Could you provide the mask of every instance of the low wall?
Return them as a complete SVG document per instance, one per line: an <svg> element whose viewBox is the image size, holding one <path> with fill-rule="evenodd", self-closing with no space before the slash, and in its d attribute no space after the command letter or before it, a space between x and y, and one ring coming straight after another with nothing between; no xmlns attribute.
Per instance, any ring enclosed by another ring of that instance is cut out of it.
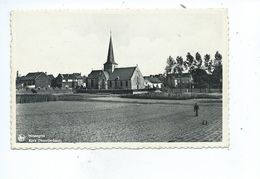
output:
<svg viewBox="0 0 260 179"><path fill-rule="evenodd" d="M133 90L117 89L110 90L110 89L105 90L103 89L97 90L99 89L78 89L77 88L76 93L82 93L99 94L103 94L101 93L106 94L127 94L144 93L148 93L150 91L154 91L154 89L143 89Z"/></svg>
<svg viewBox="0 0 260 179"><path fill-rule="evenodd" d="M222 89L212 88L213 89L204 88L200 89L196 88L189 89L191 88L180 88L182 89L178 88L167 88L169 89L165 89L165 91L171 91L175 93L180 93L181 91L181 93L185 92L200 93L221 93L222 91Z"/></svg>
<svg viewBox="0 0 260 179"><path fill-rule="evenodd" d="M130 94L122 96L120 97L127 98L144 99L161 99L170 100L168 99L175 100L179 100L196 99L222 99L222 94L220 93L187 93L177 94L159 93L148 93L144 94Z"/></svg>

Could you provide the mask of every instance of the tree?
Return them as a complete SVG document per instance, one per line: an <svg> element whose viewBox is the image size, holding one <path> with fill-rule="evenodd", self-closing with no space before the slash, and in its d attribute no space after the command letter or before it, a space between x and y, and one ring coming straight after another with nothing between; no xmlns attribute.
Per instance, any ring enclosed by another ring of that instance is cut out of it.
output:
<svg viewBox="0 0 260 179"><path fill-rule="evenodd" d="M221 89L222 87L222 66L218 66L220 67L216 67L213 72L212 75L212 81L215 87L217 87Z"/></svg>
<svg viewBox="0 0 260 179"><path fill-rule="evenodd" d="M202 66L202 59L200 54L199 53L198 51L195 55L195 69L192 71L196 72L192 74L195 75L196 75L197 83L197 84L199 87L201 93L202 76L201 78L202 73L199 72L202 70L200 70Z"/></svg>
<svg viewBox="0 0 260 179"><path fill-rule="evenodd" d="M177 74L179 78L180 81L179 81L178 85L180 89L180 92L182 92L182 74L185 68L184 61L182 57L181 56L177 56L176 59L176 63L173 68L174 75L175 74Z"/></svg>
<svg viewBox="0 0 260 179"><path fill-rule="evenodd" d="M174 73L181 74L184 69L184 62L182 57L181 56L177 56L176 59L176 63L173 70L174 70Z"/></svg>
<svg viewBox="0 0 260 179"><path fill-rule="evenodd" d="M197 83L198 88L199 87L201 93L201 89L202 87L206 87L206 86L208 83L208 77L207 72L203 69L201 68L199 69L200 68L194 70L192 76L193 74L193 78L196 85Z"/></svg>
<svg viewBox="0 0 260 179"><path fill-rule="evenodd" d="M217 87L222 88L222 55L217 51L215 55L214 64L214 70L212 74L212 79L214 83L215 85L216 83Z"/></svg>
<svg viewBox="0 0 260 179"><path fill-rule="evenodd" d="M200 75L205 74L201 72L203 63L203 61L200 54L198 52L195 54L195 58L188 52L186 56L186 58L185 65L192 77L194 82L195 82L200 89L201 92L201 86L202 80ZM192 83L190 86L190 87L192 91Z"/></svg>
<svg viewBox="0 0 260 179"><path fill-rule="evenodd" d="M189 70L188 71L190 75L190 77L191 78L192 77L192 73L195 68L194 64L195 60L194 62L194 57L188 52L186 56L186 61L184 63L185 68ZM190 78L190 87L190 91L192 94L192 80Z"/></svg>
<svg viewBox="0 0 260 179"><path fill-rule="evenodd" d="M210 78L210 74L212 74L214 66L213 68L213 64L211 58L210 60L210 55L208 54L207 53L204 57L204 64L205 70L206 70L208 74L207 73L208 79L208 89L210 92L210 85L211 79Z"/></svg>
<svg viewBox="0 0 260 179"><path fill-rule="evenodd" d="M194 57L188 52L186 56L186 61L184 63L186 68L189 67L190 68L194 63Z"/></svg>
<svg viewBox="0 0 260 179"><path fill-rule="evenodd" d="M197 68L201 68L202 64L202 60L201 55L197 52L195 56L195 65Z"/></svg>
<svg viewBox="0 0 260 179"><path fill-rule="evenodd" d="M207 71L210 72L211 72L212 65L212 61L210 59L210 55L208 54L207 53L204 57L204 65Z"/></svg>
<svg viewBox="0 0 260 179"><path fill-rule="evenodd" d="M165 68L166 75L172 73L172 70L175 63L173 58L170 56L167 58L167 64Z"/></svg>
<svg viewBox="0 0 260 179"><path fill-rule="evenodd" d="M174 83L171 75L168 75L173 73L173 69L176 63L176 62L170 55L167 59L167 64L165 68L165 72L166 76L165 85L167 85L171 91L171 93L173 93Z"/></svg>
<svg viewBox="0 0 260 179"><path fill-rule="evenodd" d="M222 55L217 51L215 55L214 64L215 68L216 67L222 66Z"/></svg>
<svg viewBox="0 0 260 179"><path fill-rule="evenodd" d="M195 57L190 54L190 52L187 53L185 62L181 56L177 56L175 61L170 55L167 59L167 64L165 68L166 76L167 77L165 81L167 81L166 84L171 88L173 88L174 84L172 80L173 80L170 74L172 74L178 78L178 87L180 88L180 92L182 92L182 78L184 70L188 70L188 71L193 79L193 80L190 80L190 87L192 92L192 81L193 81L196 86L200 89L200 93L202 87L204 88L208 86L209 92L212 85L215 84L213 85L221 87L222 85L222 56L218 51L215 53L215 57L213 61L213 58L212 60L209 54L207 54L202 58L202 57L198 51L195 55ZM170 79L170 84L169 82Z"/></svg>

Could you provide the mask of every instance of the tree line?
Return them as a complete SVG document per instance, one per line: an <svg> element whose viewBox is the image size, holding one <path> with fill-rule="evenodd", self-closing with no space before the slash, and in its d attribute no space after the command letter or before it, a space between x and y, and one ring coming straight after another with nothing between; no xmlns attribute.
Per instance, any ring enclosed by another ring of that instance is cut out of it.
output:
<svg viewBox="0 0 260 179"><path fill-rule="evenodd" d="M165 68L165 72L166 76L170 76L173 74L179 78L178 86L181 90L182 86L182 76L185 72L186 73L190 74L193 80L192 81L190 85L190 88L199 88L200 90L203 88L208 88L210 91L210 88L222 88L222 55L217 51L214 56L214 58L211 58L210 54L205 54L203 58L202 57L198 51L195 55L195 57L191 55L192 54L188 52L185 59L184 60L182 56L178 56L174 59L171 55L167 59L167 64Z"/></svg>

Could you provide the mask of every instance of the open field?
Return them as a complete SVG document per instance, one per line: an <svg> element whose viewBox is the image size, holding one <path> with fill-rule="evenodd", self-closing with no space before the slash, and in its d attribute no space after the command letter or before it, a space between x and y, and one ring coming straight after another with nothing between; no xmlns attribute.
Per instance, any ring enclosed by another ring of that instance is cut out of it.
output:
<svg viewBox="0 0 260 179"><path fill-rule="evenodd" d="M196 100L186 100L182 101L174 100L152 100L130 99L115 97L94 98L89 101L56 101L37 103L33 103L17 104L17 135L22 134L27 135L45 135L45 139L59 139L63 142L176 142L191 142L222 141L222 103L218 101L203 100L197 101L200 106L199 117L195 117L193 110L193 105ZM203 120L208 120L208 125L201 125Z"/></svg>

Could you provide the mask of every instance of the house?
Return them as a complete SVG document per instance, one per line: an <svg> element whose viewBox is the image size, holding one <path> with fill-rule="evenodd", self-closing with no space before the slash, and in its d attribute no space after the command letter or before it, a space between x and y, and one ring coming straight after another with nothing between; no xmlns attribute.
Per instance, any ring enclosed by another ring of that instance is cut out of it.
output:
<svg viewBox="0 0 260 179"><path fill-rule="evenodd" d="M181 74L167 74L166 81L167 85L173 88L183 87L188 88L190 88L193 84L193 78L191 74L189 73L185 73Z"/></svg>
<svg viewBox="0 0 260 179"><path fill-rule="evenodd" d="M75 88L80 86L83 85L84 81L84 80L80 73L74 73L70 74L58 74L58 75L54 80L54 87L65 88Z"/></svg>
<svg viewBox="0 0 260 179"><path fill-rule="evenodd" d="M77 86L81 87L85 87L86 86L85 79L86 77L81 75L81 73L73 73L73 74L75 77L77 82Z"/></svg>
<svg viewBox="0 0 260 179"><path fill-rule="evenodd" d="M23 81L21 80L25 77L23 76L18 76L20 77L16 77L16 89L20 89L24 87Z"/></svg>
<svg viewBox="0 0 260 179"><path fill-rule="evenodd" d="M42 72L31 72L33 73L29 73L25 76L21 77L18 78L20 79L17 79L17 84L21 85L22 87L37 88L45 88L50 87L50 82L48 77L46 73Z"/></svg>
<svg viewBox="0 0 260 179"><path fill-rule="evenodd" d="M48 77L50 86L53 87L54 85L54 81L55 77L51 74L47 75Z"/></svg>
<svg viewBox="0 0 260 179"><path fill-rule="evenodd" d="M161 89L163 85L162 81L157 77L152 75L148 76L145 76L144 78L145 88L152 89L150 88L154 88Z"/></svg>
<svg viewBox="0 0 260 179"><path fill-rule="evenodd" d="M140 70L137 65L133 67L128 67L120 68L116 67L119 65L115 62L114 56L112 40L111 35L110 36L108 53L106 62L104 65L104 69L102 70L92 70L90 74L88 76L86 82L87 80L87 88L90 89L130 89L143 89L145 88L144 83L144 79L142 74Z"/></svg>

